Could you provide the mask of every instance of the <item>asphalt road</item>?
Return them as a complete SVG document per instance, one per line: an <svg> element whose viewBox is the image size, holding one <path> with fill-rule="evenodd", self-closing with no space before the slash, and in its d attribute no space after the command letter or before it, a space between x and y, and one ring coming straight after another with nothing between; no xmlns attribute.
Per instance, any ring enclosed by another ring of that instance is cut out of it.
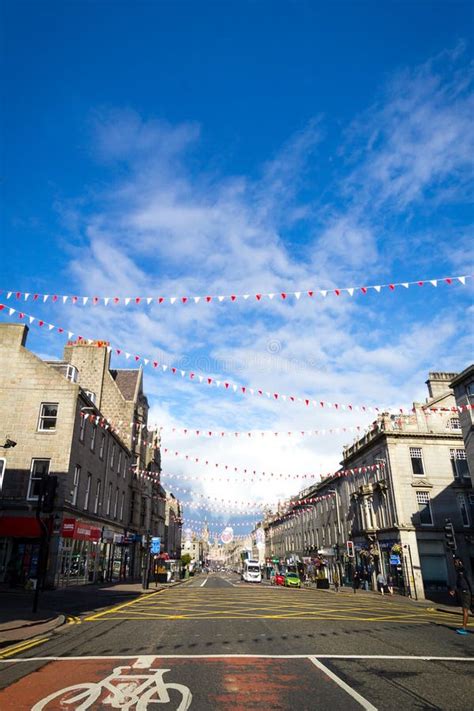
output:
<svg viewBox="0 0 474 711"><path fill-rule="evenodd" d="M160 709L238 711L257 709L346 709L415 710L440 709L461 711L474 709L474 633L464 638L455 633L459 617L401 598L358 593L289 589L242 583L236 575L212 574L195 578L178 587L153 593L101 610L83 614L52 634L17 649L0 662L0 709L34 709Z"/></svg>

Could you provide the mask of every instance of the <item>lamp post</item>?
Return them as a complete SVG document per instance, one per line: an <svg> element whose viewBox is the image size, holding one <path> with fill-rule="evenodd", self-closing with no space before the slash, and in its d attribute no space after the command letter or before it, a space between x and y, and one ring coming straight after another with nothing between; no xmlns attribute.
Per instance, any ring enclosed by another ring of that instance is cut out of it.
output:
<svg viewBox="0 0 474 711"><path fill-rule="evenodd" d="M327 489L328 493L332 493L335 497L335 501L337 528L337 537L334 548L336 553L336 568L338 572L339 579L341 582L342 578L340 572L339 557L339 553L340 549L339 542L341 535L340 514L338 493L337 489Z"/></svg>

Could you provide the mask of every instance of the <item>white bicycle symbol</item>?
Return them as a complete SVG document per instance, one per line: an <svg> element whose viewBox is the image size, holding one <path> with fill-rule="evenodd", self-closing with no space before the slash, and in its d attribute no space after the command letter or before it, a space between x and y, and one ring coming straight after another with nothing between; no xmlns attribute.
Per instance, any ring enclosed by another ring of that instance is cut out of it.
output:
<svg viewBox="0 0 474 711"><path fill-rule="evenodd" d="M163 677L170 669L149 669L149 673L137 674L129 674L125 672L139 668L143 668L144 664L139 660L132 666L116 667L110 675L99 682L82 683L67 687L55 692L38 702L32 707L31 711L41 711L48 708L55 711L68 708L77 711L85 711L93 706L95 702L99 700L104 691L109 693L106 697L100 700L100 708L107 705L113 708L125 710L146 711L149 703L158 704L174 703L168 691L175 691L179 693L181 700L175 711L186 711L190 707L192 700L192 694L188 687L180 684L170 683L165 683Z"/></svg>

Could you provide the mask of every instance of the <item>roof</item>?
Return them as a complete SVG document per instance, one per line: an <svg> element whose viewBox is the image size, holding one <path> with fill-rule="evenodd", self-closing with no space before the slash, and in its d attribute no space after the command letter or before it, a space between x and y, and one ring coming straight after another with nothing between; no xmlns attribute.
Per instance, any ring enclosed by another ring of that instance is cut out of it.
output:
<svg viewBox="0 0 474 711"><path fill-rule="evenodd" d="M118 370L110 370L111 376L115 381L124 398L127 400L134 400L136 391L137 383L139 379L141 371L137 369L132 369L128 370L124 369Z"/></svg>
<svg viewBox="0 0 474 711"><path fill-rule="evenodd" d="M474 374L474 364L471 364L454 378L451 382L451 387L460 384L464 381L470 379Z"/></svg>

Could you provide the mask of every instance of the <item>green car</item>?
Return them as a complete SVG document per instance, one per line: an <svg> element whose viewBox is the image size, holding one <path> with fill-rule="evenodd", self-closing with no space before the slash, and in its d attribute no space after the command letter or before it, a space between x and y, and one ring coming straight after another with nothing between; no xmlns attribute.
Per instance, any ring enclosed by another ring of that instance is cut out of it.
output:
<svg viewBox="0 0 474 711"><path fill-rule="evenodd" d="M301 582L299 577L296 573L290 572L292 573L287 573L285 576L285 586L290 587L296 587L300 588L301 586Z"/></svg>

